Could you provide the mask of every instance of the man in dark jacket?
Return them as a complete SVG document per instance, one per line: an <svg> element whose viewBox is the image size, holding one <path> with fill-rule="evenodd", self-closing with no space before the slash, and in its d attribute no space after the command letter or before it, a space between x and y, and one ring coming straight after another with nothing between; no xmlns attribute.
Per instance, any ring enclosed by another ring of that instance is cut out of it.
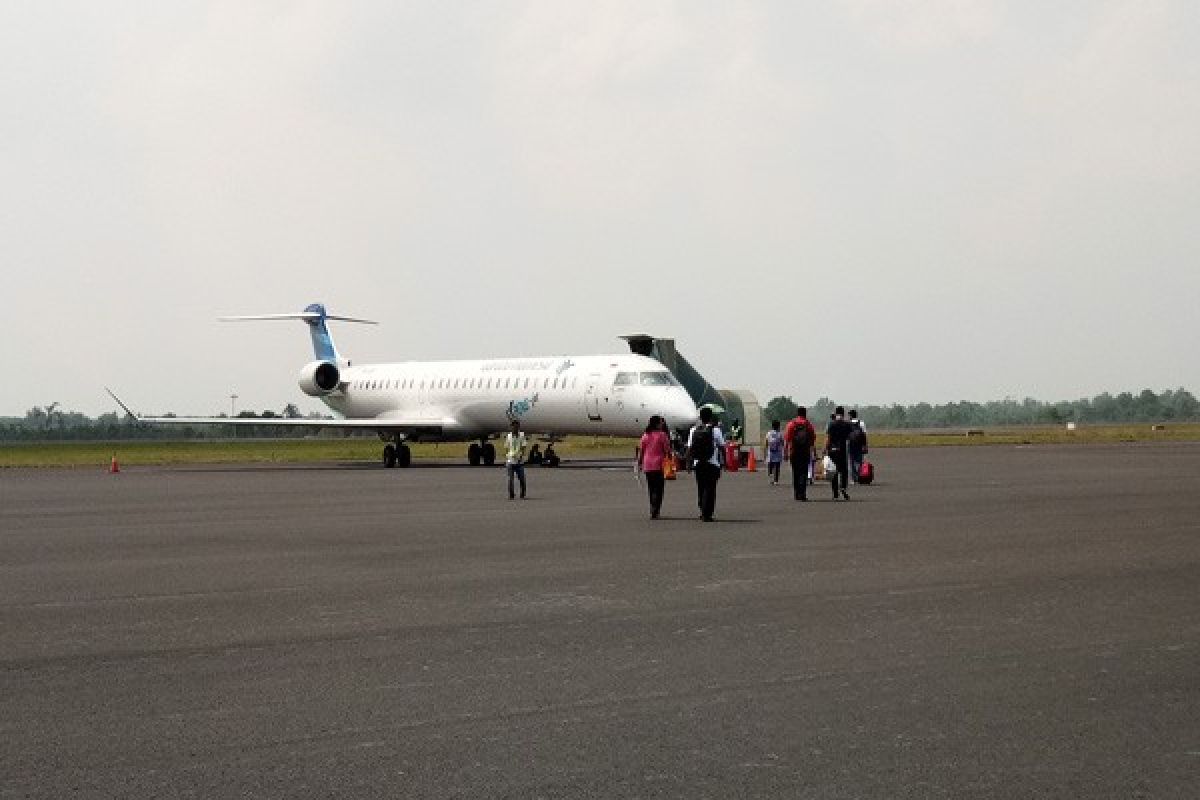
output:
<svg viewBox="0 0 1200 800"><path fill-rule="evenodd" d="M834 501L838 499L840 490L841 499L850 500L847 492L848 480L848 441L851 434L856 428L853 424L846 420L844 407L838 406L835 410L834 419L830 423L826 433L825 454L830 456L836 467L836 472L831 481Z"/></svg>
<svg viewBox="0 0 1200 800"><path fill-rule="evenodd" d="M852 409L849 413L848 420L854 427L847 441L849 476L851 482L858 485L860 471L864 462L864 457L868 451L867 438L865 427L858 418L857 411Z"/></svg>

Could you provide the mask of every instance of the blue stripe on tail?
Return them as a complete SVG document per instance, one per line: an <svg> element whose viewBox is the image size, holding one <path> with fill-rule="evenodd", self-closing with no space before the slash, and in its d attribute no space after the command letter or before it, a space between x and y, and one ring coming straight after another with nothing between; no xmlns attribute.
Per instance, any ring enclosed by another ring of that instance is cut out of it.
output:
<svg viewBox="0 0 1200 800"><path fill-rule="evenodd" d="M338 359L338 354L326 324L326 310L322 304L315 303L306 307L303 311L316 313L320 316L316 319L306 319L305 321L310 327L310 333L315 355L318 360L336 363Z"/></svg>

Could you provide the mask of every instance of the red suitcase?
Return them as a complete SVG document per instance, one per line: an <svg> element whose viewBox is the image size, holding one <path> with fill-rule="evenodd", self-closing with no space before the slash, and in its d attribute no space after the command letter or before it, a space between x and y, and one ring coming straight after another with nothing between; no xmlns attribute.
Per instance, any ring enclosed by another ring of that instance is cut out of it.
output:
<svg viewBox="0 0 1200 800"><path fill-rule="evenodd" d="M874 466L868 461L864 461L859 468L858 479L859 483L864 485L872 483L874 476Z"/></svg>

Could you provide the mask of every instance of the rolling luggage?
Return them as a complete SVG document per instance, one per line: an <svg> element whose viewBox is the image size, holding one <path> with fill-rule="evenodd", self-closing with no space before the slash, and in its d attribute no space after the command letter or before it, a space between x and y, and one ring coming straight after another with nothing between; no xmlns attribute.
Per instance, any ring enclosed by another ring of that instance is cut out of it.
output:
<svg viewBox="0 0 1200 800"><path fill-rule="evenodd" d="M859 469L858 480L859 483L865 485L872 483L875 471L873 465L871 462L864 460Z"/></svg>

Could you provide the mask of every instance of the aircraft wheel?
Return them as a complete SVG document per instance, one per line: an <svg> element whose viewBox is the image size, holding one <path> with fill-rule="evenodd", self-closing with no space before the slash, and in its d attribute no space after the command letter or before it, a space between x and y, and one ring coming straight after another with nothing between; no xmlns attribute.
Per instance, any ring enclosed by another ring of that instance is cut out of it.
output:
<svg viewBox="0 0 1200 800"><path fill-rule="evenodd" d="M397 461L399 467L406 468L411 465L411 451L408 445L401 443L397 449Z"/></svg>
<svg viewBox="0 0 1200 800"><path fill-rule="evenodd" d="M480 466L482 455L482 447L477 443L472 443L468 449L468 461L471 466Z"/></svg>
<svg viewBox="0 0 1200 800"><path fill-rule="evenodd" d="M490 443L485 443L482 447L482 453L483 461L486 465L491 466L495 464L496 456L495 447Z"/></svg>
<svg viewBox="0 0 1200 800"><path fill-rule="evenodd" d="M388 443L383 450L383 464L385 468L392 468L396 466L397 462L397 450L395 445Z"/></svg>

